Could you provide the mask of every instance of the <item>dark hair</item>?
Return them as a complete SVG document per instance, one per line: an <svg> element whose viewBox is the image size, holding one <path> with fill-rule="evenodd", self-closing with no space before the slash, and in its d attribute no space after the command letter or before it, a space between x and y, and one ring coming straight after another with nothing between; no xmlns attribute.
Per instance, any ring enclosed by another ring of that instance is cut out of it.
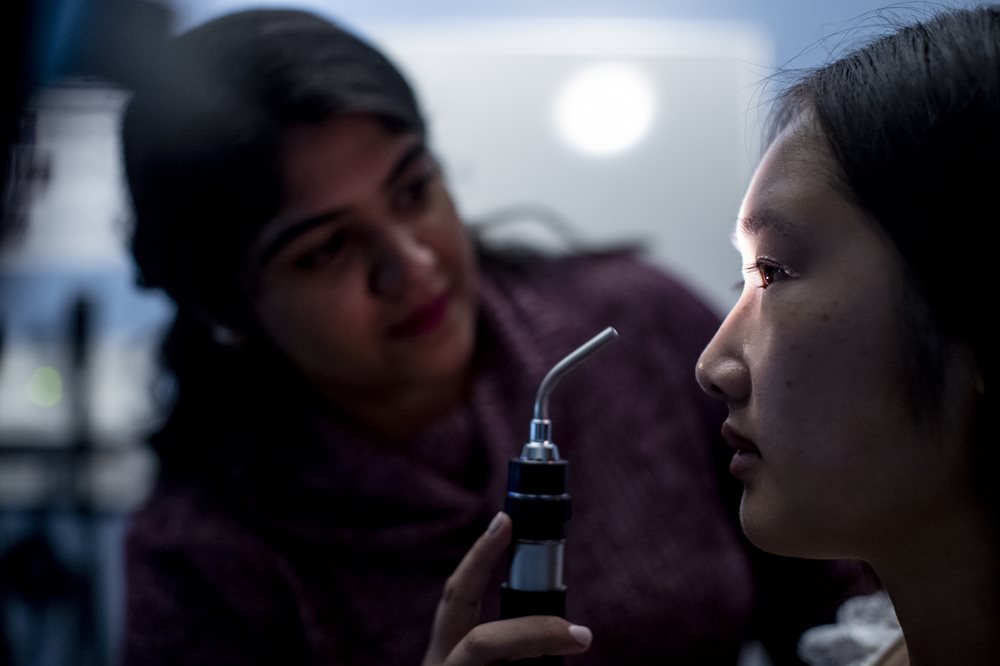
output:
<svg viewBox="0 0 1000 666"><path fill-rule="evenodd" d="M226 15L195 28L169 41L159 56L160 74L136 88L124 116L122 130L125 169L134 209L132 251L143 285L165 289L179 309L163 346L163 362L174 376L175 398L166 426L153 440L162 458L178 458L195 430L206 438L205 422L225 421L228 412L250 414L254 388L292 377L262 342L237 350L227 349L211 340L208 321L241 327L249 323L242 283L246 250L262 225L275 215L282 201L278 154L283 131L290 126L315 123L343 114L368 114L380 118L392 131L426 132L415 94L401 73L381 52L353 34L311 13L285 10L249 10ZM281 411L272 402L266 411Z"/></svg>
<svg viewBox="0 0 1000 666"><path fill-rule="evenodd" d="M292 125L315 123L339 114L362 113L378 116L396 129L424 133L425 127L412 89L397 69L382 53L354 35L310 13L285 10L250 10L227 15L195 28L169 42L161 58L160 76L136 90L123 120L125 170L133 200L135 219L132 250L144 284L165 289L181 306L196 306L219 318L231 315L235 284L246 247L261 225L275 213L281 201L277 154L282 130Z"/></svg>
<svg viewBox="0 0 1000 666"><path fill-rule="evenodd" d="M969 344L975 353L987 391L977 412L981 420L986 414L994 362L994 328L989 322L988 291L992 291L991 259L1000 177L1000 8L990 7L948 11L902 28L808 74L779 97L773 118L772 136L803 114L809 115L830 146L839 168L836 184L877 220L904 258L911 290L902 299L913 335L913 398L925 409L941 408L944 360L957 341ZM985 450L985 434L980 424L977 439Z"/></svg>

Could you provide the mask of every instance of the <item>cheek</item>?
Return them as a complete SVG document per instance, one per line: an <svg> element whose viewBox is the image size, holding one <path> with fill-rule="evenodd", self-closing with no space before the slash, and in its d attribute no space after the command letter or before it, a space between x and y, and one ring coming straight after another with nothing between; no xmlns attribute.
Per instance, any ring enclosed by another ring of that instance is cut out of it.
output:
<svg viewBox="0 0 1000 666"><path fill-rule="evenodd" d="M468 289L474 284L474 276L476 268L475 255L472 239L466 226L462 223L453 207L449 204L442 216L441 221L435 230L433 237L433 242L439 257L450 273L457 284Z"/></svg>
<svg viewBox="0 0 1000 666"><path fill-rule="evenodd" d="M457 241L458 245L457 251L458 255L457 265L458 271L461 275L460 281L465 288L466 292L470 293L475 290L477 267L476 257L471 238L463 226L461 230L460 236Z"/></svg>
<svg viewBox="0 0 1000 666"><path fill-rule="evenodd" d="M377 326L376 313L364 287L353 284L359 281L356 277L346 279L342 277L335 283L326 283L321 277L304 284L284 284L271 289L261 297L256 310L260 324L266 333L285 354L294 359L313 356L320 357L337 353L340 349L362 347L374 337L373 331Z"/></svg>
<svg viewBox="0 0 1000 666"><path fill-rule="evenodd" d="M758 321L746 341L746 356L750 365L753 384L752 396L761 405L779 405L788 402L821 402L830 387L830 370L839 367L830 362L831 350L837 348L835 332L827 324L826 315L821 315L807 307L766 307L779 304L766 303L757 314Z"/></svg>
<svg viewBox="0 0 1000 666"><path fill-rule="evenodd" d="M873 309L831 300L827 306L802 308L795 317L786 318L762 341L764 362L759 366L755 386L759 422L765 438L772 434L771 443L778 455L775 462L795 471L786 480L804 487L817 482L837 485L841 493L853 488L869 495L877 476L891 473L914 422L904 402L904 373L900 340L893 333L897 328L881 307Z"/></svg>
<svg viewBox="0 0 1000 666"><path fill-rule="evenodd" d="M757 359L757 377L762 380L762 391L792 394L803 400L831 401L850 400L859 393L900 379L899 340L890 332L899 328L885 316L885 308L855 304L846 298L821 298L804 293L797 303L791 301L773 309L773 317L766 307L761 312L762 327L752 342L747 355Z"/></svg>
<svg viewBox="0 0 1000 666"><path fill-rule="evenodd" d="M901 397L904 377L899 341L891 332L895 329L880 309L860 308L837 298L824 303L812 298L813 305L804 306L770 322L753 341L747 355L754 360L752 398L762 436L781 448L783 458L792 466L838 475L868 463L877 464L881 442L908 428L911 420Z"/></svg>

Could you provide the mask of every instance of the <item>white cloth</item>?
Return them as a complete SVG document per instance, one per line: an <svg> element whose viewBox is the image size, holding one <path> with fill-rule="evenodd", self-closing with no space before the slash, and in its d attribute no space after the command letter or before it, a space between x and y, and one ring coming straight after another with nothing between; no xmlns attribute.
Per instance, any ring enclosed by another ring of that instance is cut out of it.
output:
<svg viewBox="0 0 1000 666"><path fill-rule="evenodd" d="M835 624L818 626L804 632L798 644L798 656L810 666L868 666L875 663L885 651L900 638L901 630L889 597L884 591L875 594L848 599L838 610Z"/></svg>

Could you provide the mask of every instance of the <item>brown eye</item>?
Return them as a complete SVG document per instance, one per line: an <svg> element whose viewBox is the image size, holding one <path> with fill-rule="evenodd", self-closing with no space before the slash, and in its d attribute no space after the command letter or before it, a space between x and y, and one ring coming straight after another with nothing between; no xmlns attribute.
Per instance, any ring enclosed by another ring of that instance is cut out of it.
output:
<svg viewBox="0 0 1000 666"><path fill-rule="evenodd" d="M762 280L762 288L766 288L775 281L778 277L780 269L772 265L764 263L758 263L758 271Z"/></svg>
<svg viewBox="0 0 1000 666"><path fill-rule="evenodd" d="M752 274L755 273L760 277L760 288L766 289L775 282L789 277L787 271L779 265L769 260L763 259L759 259L746 267L747 272Z"/></svg>

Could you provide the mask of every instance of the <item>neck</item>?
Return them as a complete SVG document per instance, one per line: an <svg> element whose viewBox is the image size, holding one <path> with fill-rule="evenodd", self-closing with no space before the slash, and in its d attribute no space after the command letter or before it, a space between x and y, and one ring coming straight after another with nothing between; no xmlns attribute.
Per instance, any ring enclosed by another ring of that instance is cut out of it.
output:
<svg viewBox="0 0 1000 666"><path fill-rule="evenodd" d="M901 547L872 563L891 597L904 634L911 664L918 666L945 664L983 665L1000 663L1000 577L998 571L1000 548L996 535L995 516L971 501L962 511L944 512L928 521L929 525L918 535L914 535Z"/></svg>

